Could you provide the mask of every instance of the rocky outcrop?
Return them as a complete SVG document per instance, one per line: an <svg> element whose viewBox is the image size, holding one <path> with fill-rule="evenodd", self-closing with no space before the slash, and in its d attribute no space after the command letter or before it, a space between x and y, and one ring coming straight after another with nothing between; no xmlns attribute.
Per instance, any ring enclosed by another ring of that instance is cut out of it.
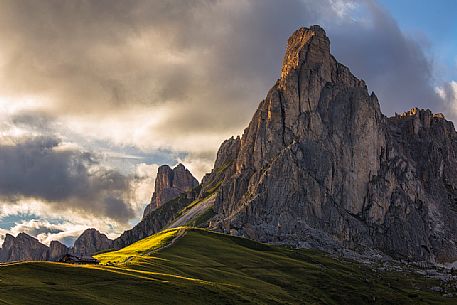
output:
<svg viewBox="0 0 457 305"><path fill-rule="evenodd" d="M208 188L210 177L229 160L231 164L222 168L222 179L215 204L217 214L211 223L212 228L264 242L284 243L300 247L314 247L329 250L341 247L357 250L378 249L396 258L445 262L457 260L457 145L455 127L440 115L433 115L430 111L414 109L402 115L389 118L382 115L376 95L368 92L365 83L357 78L330 54L330 42L323 29L318 26L299 29L289 38L280 78L262 101L241 138L227 140L220 148L213 173L203 179L202 190Z"/></svg>
<svg viewBox="0 0 457 305"><path fill-rule="evenodd" d="M42 244L36 239L32 237L25 233L19 233L17 237L15 237L9 234L6 234L4 242L0 251L0 261L4 262L11 261L36 261L47 260L49 256L48 251L48 247Z"/></svg>
<svg viewBox="0 0 457 305"><path fill-rule="evenodd" d="M181 163L172 169L167 165L163 165L159 167L156 179L155 180L155 189L150 204L144 209L143 219L151 212L170 200L177 198L180 194L188 192L200 184L198 182L193 176Z"/></svg>
<svg viewBox="0 0 457 305"><path fill-rule="evenodd" d="M238 154L240 147L241 142L240 137L231 137L231 138L223 142L221 146L218 151L216 159L213 170L202 178L200 198L204 198L215 191L217 191L222 182L226 177L226 175L233 173L235 164L234 162Z"/></svg>
<svg viewBox="0 0 457 305"><path fill-rule="evenodd" d="M17 237L15 237L9 234L6 234L4 242L0 251L0 262L21 261L39 260L40 261L48 260L53 261L57 261L62 258L65 254L73 254L81 257L90 256L100 251L111 249L113 248L113 241L109 239L105 235L94 229L87 229L81 234L75 242L73 247L70 248L63 244L57 241L51 241L49 247L39 242L36 238L32 237L25 233L19 233Z"/></svg>
<svg viewBox="0 0 457 305"><path fill-rule="evenodd" d="M196 187L190 191L179 195L179 196L163 204L146 215L143 218L138 224L131 229L126 231L119 237L114 240L113 244L115 249L119 249L129 245L137 241L160 231L166 227L173 220L178 216L180 212L194 200L195 200L200 192L200 188Z"/></svg>
<svg viewBox="0 0 457 305"><path fill-rule="evenodd" d="M34 238L22 233L16 238L7 234L3 247L0 251L0 261L25 260L58 260L66 254L71 254L81 257L90 256L98 252L108 250L114 248L119 249L157 232L165 228L171 221L175 219L180 211L198 197L200 193L199 183L186 168L182 164L178 164L173 170L168 165L164 165L159 168L155 184L155 191L151 200L151 204L147 206L142 221L131 229L126 231L118 238L114 241L109 239L106 235L101 233L95 229L87 229L76 240L73 247L69 248L57 241L52 241L49 247L40 243ZM23 242L26 238L30 242Z"/></svg>
<svg viewBox="0 0 457 305"><path fill-rule="evenodd" d="M57 261L61 259L65 254L68 254L70 249L65 245L57 241L51 241L48 252L48 259L52 261Z"/></svg>
<svg viewBox="0 0 457 305"><path fill-rule="evenodd" d="M73 248L71 249L71 253L77 256L81 257L90 256L98 252L106 250L113 248L113 241L106 236L106 235L101 233L97 230L93 228L85 230L78 238L75 242Z"/></svg>
<svg viewBox="0 0 457 305"><path fill-rule="evenodd" d="M145 209L142 220L133 228L122 233L120 237L116 238L113 243L114 248L117 249L127 246L139 240L158 232L166 227L173 220L178 216L179 212L197 198L200 193L201 193L199 183L187 169L182 164L178 164L175 168L171 169L168 165L163 165L159 167L155 183L155 190L152 197L151 202Z"/></svg>

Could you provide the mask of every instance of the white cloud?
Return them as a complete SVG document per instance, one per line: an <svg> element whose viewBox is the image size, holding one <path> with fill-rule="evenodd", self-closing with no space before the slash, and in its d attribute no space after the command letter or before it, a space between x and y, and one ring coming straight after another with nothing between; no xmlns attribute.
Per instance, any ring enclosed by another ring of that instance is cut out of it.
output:
<svg viewBox="0 0 457 305"><path fill-rule="evenodd" d="M0 246L2 245L6 234L9 233L8 230L7 230L0 228Z"/></svg>
<svg viewBox="0 0 457 305"><path fill-rule="evenodd" d="M208 173L212 168L214 163L213 158L208 158L206 155L202 156L198 154L190 154L186 156L186 157L182 159L178 158L178 163L182 163L193 175L196 178L200 181L206 173ZM214 157L215 159L215 155L214 153Z"/></svg>
<svg viewBox="0 0 457 305"><path fill-rule="evenodd" d="M18 218L28 218L33 217L33 219L27 220L18 220L8 229L4 229L0 230L0 236L9 233L15 236L20 232L24 232L36 238L41 242L48 245L53 240L57 240L63 242L77 238L86 228L95 228L104 233L111 238L115 238L120 235L123 231L129 228L129 224L123 224L106 217L95 217L89 214L85 214L80 211L67 210L62 213L62 211L53 209L45 202L36 200L24 200L16 204L4 203L0 203L0 223L4 217L18 216Z"/></svg>
<svg viewBox="0 0 457 305"><path fill-rule="evenodd" d="M132 205L137 212L137 215L142 215L142 213L146 204L149 204L152 194L154 190L154 182L158 169L159 165L155 164L149 164L141 163L136 166L135 179L131 182L133 191Z"/></svg>
<svg viewBox="0 0 457 305"><path fill-rule="evenodd" d="M457 81L451 81L435 88L435 91L437 94L443 101L449 113L449 117L454 120L456 120L457 118Z"/></svg>
<svg viewBox="0 0 457 305"><path fill-rule="evenodd" d="M330 0L330 6L335 14L340 18L348 17L358 6L357 2L352 1L340 0Z"/></svg>
<svg viewBox="0 0 457 305"><path fill-rule="evenodd" d="M24 198L14 204L10 202L0 202L0 224L5 217L17 216L19 218L33 218L28 220L17 220L8 230L0 229L0 246L3 241L4 235L9 233L15 236L20 232L24 232L36 238L41 242L48 245L53 240L57 240L63 242L67 242L76 238L87 228L95 228L104 233L111 239L118 237L124 230L128 229L139 220L146 204L148 204L154 190L154 182L159 165L141 163L136 165L136 169L130 183L131 195L129 203L131 207L136 213L136 217L128 223L121 223L111 218L98 216L96 217L92 214L79 209L75 209L70 205L66 206L64 202L60 203L60 208L56 209L47 202L43 200L28 198Z"/></svg>

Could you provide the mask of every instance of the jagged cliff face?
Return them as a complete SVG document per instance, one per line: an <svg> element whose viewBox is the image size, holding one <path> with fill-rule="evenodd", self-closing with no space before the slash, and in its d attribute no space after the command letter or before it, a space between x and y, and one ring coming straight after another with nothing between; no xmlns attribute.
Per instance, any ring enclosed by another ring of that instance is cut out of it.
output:
<svg viewBox="0 0 457 305"><path fill-rule="evenodd" d="M155 189L150 204L145 208L142 220L131 229L124 232L117 238L113 241L113 248L118 249L127 246L141 239L158 232L166 227L178 214L183 208L197 198L199 190L197 188L199 185L198 181L182 164L178 164L175 168L171 169L168 165L163 165L159 167L155 182Z"/></svg>
<svg viewBox="0 0 457 305"><path fill-rule="evenodd" d="M63 244L58 241L51 241L48 252L48 259L52 261L57 261L61 259L65 254L69 253L69 249L70 250L67 246Z"/></svg>
<svg viewBox="0 0 457 305"><path fill-rule="evenodd" d="M86 229L78 238L75 242L73 247L71 250L73 254L82 257L91 255L97 252L113 248L113 241L109 239L106 235L101 233L95 229L91 228L92 229Z"/></svg>
<svg viewBox="0 0 457 305"><path fill-rule="evenodd" d="M173 220L174 220L181 210L191 203L195 199L199 196L199 188L194 188L191 190L181 194L177 197L163 204L159 207L146 214L140 222L131 229L125 231L117 238L113 242L113 247L116 249L120 249L146 237L161 231Z"/></svg>
<svg viewBox="0 0 457 305"><path fill-rule="evenodd" d="M405 113L386 120L386 131L388 141L380 162L381 166L380 171L368 184L367 201L363 216L369 219L374 243L385 251L393 255L398 253L407 257L420 258L440 262L451 262L457 260L457 152L457 136L452 122L446 121L441 114L433 114L428 110L413 109Z"/></svg>
<svg viewBox="0 0 457 305"><path fill-rule="evenodd" d="M15 261L38 260L47 260L49 256L48 251L48 247L42 244L36 239L24 233L19 233L17 237L7 234L1 249L0 250L0 261L6 262L7 261Z"/></svg>
<svg viewBox="0 0 457 305"><path fill-rule="evenodd" d="M179 196L179 195L190 191L199 184L197 180L182 164L178 164L173 170L167 165L163 165L159 167L155 183L155 189L150 204L146 207L143 215L143 219L152 211L156 209L165 203Z"/></svg>
<svg viewBox="0 0 457 305"><path fill-rule="evenodd" d="M342 246L354 249L376 248L398 258L445 261L457 260L456 238L457 200L456 134L453 125L440 116L433 116L430 112L415 110L404 115L388 119L382 115L376 95L368 93L365 83L352 75L348 68L337 62L330 52L330 42L322 28L314 26L309 29L299 29L289 38L280 78L260 105L241 139L230 139L221 147L216 164L222 163L220 159L234 154L232 165L225 168L225 177L218 194L216 205L218 216L211 222L214 228L266 242L278 242L301 246L311 246L325 249Z"/></svg>
<svg viewBox="0 0 457 305"><path fill-rule="evenodd" d="M16 237L9 234L6 235L2 248L0 248L0 262L17 261L28 261L32 260L41 261L46 260L57 261L63 257L64 255L69 253L80 256L89 256L99 251L111 249L113 246L113 241L109 239L105 235L94 229L87 229L82 233L74 243L74 247L70 248L63 244L57 241L51 241L49 247L41 243L35 238L25 233L21 233Z"/></svg>

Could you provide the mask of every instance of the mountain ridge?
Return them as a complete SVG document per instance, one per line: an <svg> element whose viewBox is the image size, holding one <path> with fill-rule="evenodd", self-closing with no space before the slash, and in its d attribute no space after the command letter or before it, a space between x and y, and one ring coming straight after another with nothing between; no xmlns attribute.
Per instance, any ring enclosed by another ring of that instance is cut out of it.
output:
<svg viewBox="0 0 457 305"><path fill-rule="evenodd" d="M42 243L37 239L23 232L19 233L16 237L10 234L6 234L2 247L0 249L0 262L23 261L57 261L62 258L65 254L71 254L83 257L88 256L103 250L107 250L113 248L113 240L111 240L94 228L88 228L75 241L73 247L68 247L58 241L54 240L48 246Z"/></svg>

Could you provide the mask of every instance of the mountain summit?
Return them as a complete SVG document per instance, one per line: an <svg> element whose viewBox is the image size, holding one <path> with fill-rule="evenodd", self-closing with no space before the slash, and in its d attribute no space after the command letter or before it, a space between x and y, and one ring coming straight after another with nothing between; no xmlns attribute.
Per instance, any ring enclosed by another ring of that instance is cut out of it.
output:
<svg viewBox="0 0 457 305"><path fill-rule="evenodd" d="M215 205L216 216L211 222L212 228L264 242L283 243L300 247L315 247L323 249L348 248L361 251L375 249L380 250L396 258L437 262L451 262L457 260L457 146L455 127L441 115L432 114L429 110L415 109L388 119L381 113L378 100L374 93L369 93L363 80L356 78L347 67L337 62L330 52L330 42L324 30L318 26L296 30L288 41L280 78L261 103L241 138L231 138L225 142L218 153L218 159L233 156L225 170L224 179L218 193Z"/></svg>
<svg viewBox="0 0 457 305"><path fill-rule="evenodd" d="M199 185L198 181L183 164L179 163L176 167L172 169L167 165L163 165L159 167L156 179L155 180L155 189L149 205L144 209L143 219L154 210L170 200L174 199L183 193L191 191L195 187Z"/></svg>

